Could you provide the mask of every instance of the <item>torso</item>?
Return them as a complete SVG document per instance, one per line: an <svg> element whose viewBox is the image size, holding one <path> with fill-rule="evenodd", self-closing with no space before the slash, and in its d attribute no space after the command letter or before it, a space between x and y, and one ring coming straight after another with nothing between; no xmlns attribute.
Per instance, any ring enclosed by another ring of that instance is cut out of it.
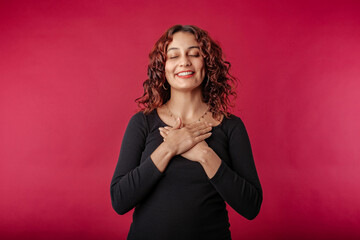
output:
<svg viewBox="0 0 360 240"><path fill-rule="evenodd" d="M135 208L133 215L133 219L127 240L133 240L155 239L188 240L202 239L213 240L231 240L230 226L225 202L212 183L209 179L200 163L189 160L180 155L175 155L167 166L166 171L153 189ZM147 132L139 143L144 146L141 155L140 166L146 162L148 158L163 142L163 138L160 134L158 128L167 125L172 127L173 121L163 110L167 109L156 109L143 118L144 125L139 124L139 127L144 126L141 132ZM204 140L228 166L232 166L229 149L229 139L227 134L235 119L224 119L221 124L212 128L212 135L208 138Z"/></svg>

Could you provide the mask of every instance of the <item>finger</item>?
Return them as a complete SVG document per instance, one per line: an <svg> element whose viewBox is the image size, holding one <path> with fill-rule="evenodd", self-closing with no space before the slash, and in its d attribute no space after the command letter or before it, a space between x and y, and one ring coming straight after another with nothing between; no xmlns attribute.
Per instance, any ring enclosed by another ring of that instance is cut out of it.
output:
<svg viewBox="0 0 360 240"><path fill-rule="evenodd" d="M212 127L208 127L201 129L195 132L199 133L195 136L197 136L202 135L211 131L212 129Z"/></svg>
<svg viewBox="0 0 360 240"><path fill-rule="evenodd" d="M200 132L198 131L194 131L192 134L193 137L196 137L200 135Z"/></svg>
<svg viewBox="0 0 360 240"><path fill-rule="evenodd" d="M212 133L211 132L195 137L195 139L194 139L196 143L200 142L211 136Z"/></svg>
<svg viewBox="0 0 360 240"><path fill-rule="evenodd" d="M164 138L168 135L164 133L165 132L160 131L160 135Z"/></svg>
<svg viewBox="0 0 360 240"><path fill-rule="evenodd" d="M162 131L160 131L160 136L163 136L161 137L166 138L168 136L167 133L166 133Z"/></svg>
<svg viewBox="0 0 360 240"><path fill-rule="evenodd" d="M201 131L205 129L209 129L209 126L211 129L211 126L210 126L206 124L202 125L200 125L196 127L191 128L191 131Z"/></svg>
<svg viewBox="0 0 360 240"><path fill-rule="evenodd" d="M207 133L211 131L212 129L212 127L208 127L198 130L194 130L193 135L193 137L196 137Z"/></svg>
<svg viewBox="0 0 360 240"><path fill-rule="evenodd" d="M173 128L169 129L167 128L169 127L159 127L158 129L161 131L163 131L167 133Z"/></svg>
<svg viewBox="0 0 360 240"><path fill-rule="evenodd" d="M167 134L171 131L170 130L163 128L158 130L160 130L160 131L166 134Z"/></svg>
<svg viewBox="0 0 360 240"><path fill-rule="evenodd" d="M169 126L165 126L164 128L168 130L171 130L173 128Z"/></svg>

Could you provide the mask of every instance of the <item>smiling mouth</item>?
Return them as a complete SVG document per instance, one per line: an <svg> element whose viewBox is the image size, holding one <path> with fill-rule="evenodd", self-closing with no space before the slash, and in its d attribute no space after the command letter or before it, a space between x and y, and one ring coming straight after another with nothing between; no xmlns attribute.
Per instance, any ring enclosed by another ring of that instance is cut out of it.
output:
<svg viewBox="0 0 360 240"><path fill-rule="evenodd" d="M181 72L177 74L176 75L181 78L187 78L191 77L196 73L192 71L183 71L185 72Z"/></svg>

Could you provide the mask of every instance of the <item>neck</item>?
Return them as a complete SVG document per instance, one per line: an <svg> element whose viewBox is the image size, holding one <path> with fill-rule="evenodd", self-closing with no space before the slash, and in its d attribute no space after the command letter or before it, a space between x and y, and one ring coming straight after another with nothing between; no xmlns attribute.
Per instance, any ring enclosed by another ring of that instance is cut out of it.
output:
<svg viewBox="0 0 360 240"><path fill-rule="evenodd" d="M196 118L200 118L203 113L207 110L207 104L202 101L202 93L200 87L191 91L181 92L171 89L171 96L168 102L166 103L171 112L182 119L183 122L190 122L196 120Z"/></svg>

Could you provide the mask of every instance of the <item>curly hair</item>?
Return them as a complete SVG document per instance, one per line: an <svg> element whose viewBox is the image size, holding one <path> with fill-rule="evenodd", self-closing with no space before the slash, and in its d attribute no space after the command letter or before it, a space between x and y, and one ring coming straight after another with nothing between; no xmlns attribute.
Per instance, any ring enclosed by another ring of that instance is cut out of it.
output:
<svg viewBox="0 0 360 240"><path fill-rule="evenodd" d="M218 43L211 39L208 33L204 30L192 25L175 25L167 30L154 45L149 55L150 61L148 68L148 77L143 84L144 91L143 95L135 100L140 110L147 114L151 112L165 103L170 99L170 88L165 76L165 63L167 59L166 51L168 46L172 40L175 33L180 32L187 32L192 33L199 44L201 54L204 60L206 76L202 82L202 100L209 105L209 110L215 118L219 119L221 114L227 117L230 115L229 108L234 106L229 99L230 95L235 99L237 96L235 90L237 83L237 79L230 75L229 71L231 64L223 59L223 53Z"/></svg>

